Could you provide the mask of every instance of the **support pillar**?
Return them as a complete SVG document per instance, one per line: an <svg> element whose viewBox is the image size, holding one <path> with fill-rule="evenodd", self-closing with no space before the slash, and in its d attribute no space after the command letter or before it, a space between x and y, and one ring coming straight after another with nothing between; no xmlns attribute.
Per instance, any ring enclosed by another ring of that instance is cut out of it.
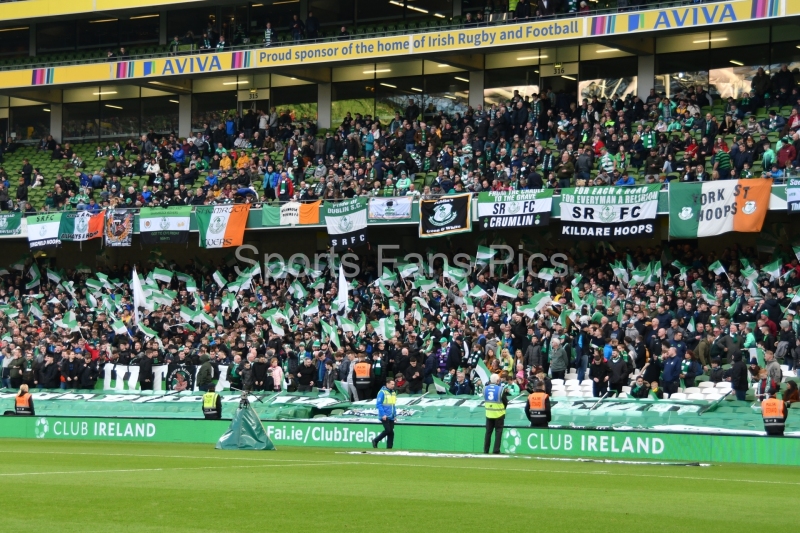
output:
<svg viewBox="0 0 800 533"><path fill-rule="evenodd" d="M320 83L318 86L318 128L331 128L332 102L332 83Z"/></svg>
<svg viewBox="0 0 800 533"><path fill-rule="evenodd" d="M159 45L164 45L168 44L167 27L167 11L160 11L159 22L160 26L159 33Z"/></svg>
<svg viewBox="0 0 800 533"><path fill-rule="evenodd" d="M457 17L462 15L462 0L453 0L453 14L452 12L453 17Z"/></svg>
<svg viewBox="0 0 800 533"><path fill-rule="evenodd" d="M643 56L638 56L637 92L639 98L643 101L645 101L649 95L650 89L654 87L655 83L655 55L645 55Z"/></svg>
<svg viewBox="0 0 800 533"><path fill-rule="evenodd" d="M54 103L49 105L50 113L50 134L58 143L62 137L63 109L63 104L58 104Z"/></svg>
<svg viewBox="0 0 800 533"><path fill-rule="evenodd" d="M484 102L485 71L482 70L478 71L469 71L469 104L473 109L477 109L477 106L483 106Z"/></svg>
<svg viewBox="0 0 800 533"><path fill-rule="evenodd" d="M183 94L179 96L179 110L178 133L180 137L187 137L191 135L192 131L192 123L191 119L192 109L192 94Z"/></svg>
<svg viewBox="0 0 800 533"><path fill-rule="evenodd" d="M37 45L36 34L36 24L32 22L29 26L29 56L33 58L36 54Z"/></svg>

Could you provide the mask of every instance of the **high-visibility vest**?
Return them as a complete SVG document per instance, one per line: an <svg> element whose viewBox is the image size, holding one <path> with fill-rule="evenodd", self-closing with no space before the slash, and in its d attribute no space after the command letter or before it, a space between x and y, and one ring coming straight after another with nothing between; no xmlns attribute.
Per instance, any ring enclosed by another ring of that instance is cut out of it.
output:
<svg viewBox="0 0 800 533"><path fill-rule="evenodd" d="M548 395L542 392L536 392L528 396L528 401L530 417L531 421L538 420L546 420L546 402Z"/></svg>
<svg viewBox="0 0 800 533"><path fill-rule="evenodd" d="M484 406L486 410L486 418L499 418L505 416L506 412L505 407L502 401L502 395L504 391L503 387L499 385L489 385L484 388Z"/></svg>
<svg viewBox="0 0 800 533"><path fill-rule="evenodd" d="M355 365L354 369L355 379L356 385L361 384L361 385L370 383L370 370L371 366L365 362L360 362Z"/></svg>
<svg viewBox="0 0 800 533"><path fill-rule="evenodd" d="M16 413L22 415L28 415L32 414L32 411L30 403L31 395L29 392L24 394L15 396L15 401Z"/></svg>
<svg viewBox="0 0 800 533"><path fill-rule="evenodd" d="M203 411L204 415L214 415L218 414L216 406L218 395L216 392L210 391L203 394Z"/></svg>
<svg viewBox="0 0 800 533"><path fill-rule="evenodd" d="M785 426L785 405L783 401L776 398L770 398L765 400L761 403L762 415L765 428L768 432L770 428L783 430Z"/></svg>

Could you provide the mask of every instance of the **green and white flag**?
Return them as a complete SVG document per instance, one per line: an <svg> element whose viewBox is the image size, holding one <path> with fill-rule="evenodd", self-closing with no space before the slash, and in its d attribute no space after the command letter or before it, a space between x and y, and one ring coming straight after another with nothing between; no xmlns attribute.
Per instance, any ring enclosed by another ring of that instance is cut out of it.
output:
<svg viewBox="0 0 800 533"><path fill-rule="evenodd" d="M516 298L519 292L516 288L500 283L499 282L497 290L497 296L509 298Z"/></svg>
<svg viewBox="0 0 800 533"><path fill-rule="evenodd" d="M580 284L582 279L582 275L576 273L574 276L572 282L571 280L571 285L572 287L576 287Z"/></svg>
<svg viewBox="0 0 800 533"><path fill-rule="evenodd" d="M318 299L314 299L312 303L309 306L302 310L301 315L305 316L317 314L319 313L319 303Z"/></svg>
<svg viewBox="0 0 800 533"><path fill-rule="evenodd" d="M694 333L696 330L694 317L691 317L689 323L688 323L686 328L688 332Z"/></svg>
<svg viewBox="0 0 800 533"><path fill-rule="evenodd" d="M28 272L28 276L32 277L30 281L26 284L26 290L29 290L40 285L41 283L41 274L37 264L33 263Z"/></svg>
<svg viewBox="0 0 800 533"><path fill-rule="evenodd" d="M555 274L555 269L551 268L544 268L540 269L537 275L538 279L548 280L548 281L553 279Z"/></svg>
<svg viewBox="0 0 800 533"><path fill-rule="evenodd" d="M512 287L517 287L525 281L525 269L520 269L509 281L509 285L514 286Z"/></svg>
<svg viewBox="0 0 800 533"><path fill-rule="evenodd" d="M129 333L127 328L125 324L122 320L114 320L112 323L112 328L115 334L123 334L128 335Z"/></svg>
<svg viewBox="0 0 800 533"><path fill-rule="evenodd" d="M22 212L13 212L11 213L0 213L0 235L21 235L22 216Z"/></svg>
<svg viewBox="0 0 800 533"><path fill-rule="evenodd" d="M483 298L487 296L489 296L488 295L485 290L482 289L479 285L475 285L469 292L468 295L473 298Z"/></svg>
<svg viewBox="0 0 800 533"><path fill-rule="evenodd" d="M220 289L224 288L227 284L228 282L227 280L218 269L217 272L216 270L212 276L212 277L214 281L220 288Z"/></svg>
<svg viewBox="0 0 800 533"><path fill-rule="evenodd" d="M414 263L398 263L397 270L402 278L406 278L412 276L419 271L419 266Z"/></svg>
<svg viewBox="0 0 800 533"><path fill-rule="evenodd" d="M484 386L489 385L490 381L490 376L491 374L489 370L486 366L482 359L479 358L476 366L475 371Z"/></svg>
<svg viewBox="0 0 800 533"><path fill-rule="evenodd" d="M747 266L741 270L741 274L745 280L749 281L753 281L757 279L759 275L757 270L750 266Z"/></svg>
<svg viewBox="0 0 800 533"><path fill-rule="evenodd" d="M710 270L716 273L715 274L719 275L723 275L727 272L723 266L720 262L721 261L716 261L709 266L709 270Z"/></svg>
<svg viewBox="0 0 800 533"><path fill-rule="evenodd" d="M62 279L61 275L57 272L54 271L49 269L46 269L46 275L48 279L57 285L61 283Z"/></svg>
<svg viewBox="0 0 800 533"><path fill-rule="evenodd" d="M323 331L324 335L329 338L330 343L335 345L337 349L343 347L341 343L339 338L337 329L333 327L329 324L324 321L320 321Z"/></svg>
<svg viewBox="0 0 800 533"><path fill-rule="evenodd" d="M74 312L69 311L63 315L61 319L53 321L56 326L67 330L71 332L79 331L79 326Z"/></svg>
<svg viewBox="0 0 800 533"><path fill-rule="evenodd" d="M155 268L151 273L154 280L161 281L166 283L170 283L174 274L168 270L159 268Z"/></svg>
<svg viewBox="0 0 800 533"><path fill-rule="evenodd" d="M296 280L289 286L288 291L291 295L292 293L293 298L302 300L306 297L308 293L299 280Z"/></svg>
<svg viewBox="0 0 800 533"><path fill-rule="evenodd" d="M29 246L31 250L56 247L61 246L60 229L62 213L58 212L27 217L27 229Z"/></svg>
<svg viewBox="0 0 800 533"><path fill-rule="evenodd" d="M42 319L44 315L43 311L36 302L31 302L28 312L38 319Z"/></svg>
<svg viewBox="0 0 800 533"><path fill-rule="evenodd" d="M772 279L776 279L780 277L781 273L782 262L779 258L778 260L764 266L763 272L769 274Z"/></svg>

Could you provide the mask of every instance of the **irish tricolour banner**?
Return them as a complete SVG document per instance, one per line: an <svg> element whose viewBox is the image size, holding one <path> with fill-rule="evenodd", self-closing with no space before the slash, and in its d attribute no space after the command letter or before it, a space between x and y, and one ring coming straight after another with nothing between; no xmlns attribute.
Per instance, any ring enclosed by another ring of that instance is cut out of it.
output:
<svg viewBox="0 0 800 533"><path fill-rule="evenodd" d="M69 242L80 242L102 237L103 233L105 218L105 213L101 212L93 214L87 211L79 211L62 213L59 231L59 240Z"/></svg>
<svg viewBox="0 0 800 533"><path fill-rule="evenodd" d="M477 206L480 229L486 230L502 228L545 226L549 224L552 203L553 189L539 191L527 190L506 193L494 192L479 192Z"/></svg>
<svg viewBox="0 0 800 533"><path fill-rule="evenodd" d="M199 233L200 248L219 248L239 246L242 244L244 232L250 209L250 204L235 204L237 205L213 206L198 206L195 212Z"/></svg>
<svg viewBox="0 0 800 533"><path fill-rule="evenodd" d="M62 213L50 213L48 214L32 216L27 217L29 248L36 249L47 248L60 246L61 242L60 235L60 228Z"/></svg>
<svg viewBox="0 0 800 533"><path fill-rule="evenodd" d="M636 187L612 187L568 188L562 189L560 206L562 226L561 236L567 238L613 240L640 237L654 236L658 204L659 184Z"/></svg>
<svg viewBox="0 0 800 533"><path fill-rule="evenodd" d="M713 236L733 231L740 232L760 232L769 206L772 184L772 179L760 179L756 180L732 180L697 183L671 183L669 191L669 233L671 238L685 238L689 239Z"/></svg>
<svg viewBox="0 0 800 533"><path fill-rule="evenodd" d="M166 208L142 208L140 214L140 222L139 226L141 242L145 244L172 243L184 244L188 242L192 206L173 206Z"/></svg>
<svg viewBox="0 0 800 533"><path fill-rule="evenodd" d="M326 202L323 207L329 238L329 245L336 251L347 249L367 244L367 198L354 198L353 199L336 202Z"/></svg>

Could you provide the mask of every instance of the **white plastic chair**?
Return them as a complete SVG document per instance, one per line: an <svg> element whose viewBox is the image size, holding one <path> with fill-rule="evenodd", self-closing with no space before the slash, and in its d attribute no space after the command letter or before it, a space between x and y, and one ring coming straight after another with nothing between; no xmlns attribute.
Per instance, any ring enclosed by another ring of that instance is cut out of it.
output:
<svg viewBox="0 0 800 533"><path fill-rule="evenodd" d="M581 386L592 386L593 382L591 379L583 379L585 380L581 381Z"/></svg>
<svg viewBox="0 0 800 533"><path fill-rule="evenodd" d="M625 393L630 393L631 391L632 390L630 386L623 386L621 389L622 392ZM621 398L621 395L620 396Z"/></svg>
<svg viewBox="0 0 800 533"><path fill-rule="evenodd" d="M707 398L704 394L700 393L692 393L688 395L688 399L691 400L706 400Z"/></svg>
<svg viewBox="0 0 800 533"><path fill-rule="evenodd" d="M688 394L699 393L701 392L701 389L698 387L687 387L683 392Z"/></svg>
<svg viewBox="0 0 800 533"><path fill-rule="evenodd" d="M679 399L687 399L687 395L685 393L679 392L677 393L673 393L670 397L670 399L678 400Z"/></svg>
<svg viewBox="0 0 800 533"><path fill-rule="evenodd" d="M552 385L562 385L564 384L564 380L562 379L552 379L551 381Z"/></svg>
<svg viewBox="0 0 800 533"><path fill-rule="evenodd" d="M700 382L698 386L699 386L700 389L712 389L715 387L715 383L706 381L708 382Z"/></svg>
<svg viewBox="0 0 800 533"><path fill-rule="evenodd" d="M566 391L562 390L555 390L555 388L552 392L552 397L566 397L567 395Z"/></svg>
<svg viewBox="0 0 800 533"><path fill-rule="evenodd" d="M707 396L710 395L719 395L720 391L719 390L712 387L710 388L706 387L708 388L701 388L702 394Z"/></svg>
<svg viewBox="0 0 800 533"><path fill-rule="evenodd" d="M715 388L724 390L733 388L730 382L726 382L722 381L724 382L720 382L715 385Z"/></svg>

